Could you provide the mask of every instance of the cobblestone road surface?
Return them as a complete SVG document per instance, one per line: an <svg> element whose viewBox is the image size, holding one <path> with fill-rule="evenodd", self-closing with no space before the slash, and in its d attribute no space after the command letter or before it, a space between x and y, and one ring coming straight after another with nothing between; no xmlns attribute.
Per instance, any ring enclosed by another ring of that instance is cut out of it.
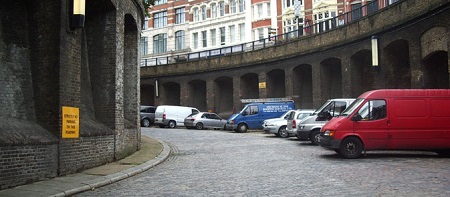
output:
<svg viewBox="0 0 450 197"><path fill-rule="evenodd" d="M334 152L312 145L306 141L299 141L295 138L284 139L257 132L245 133L232 133L227 131L143 128L142 134L167 142L173 150L172 155L163 163L141 174L113 184L87 192L79 194L78 196L253 196L406 196L450 196L450 159L437 157L433 152L368 152L368 156L353 160L342 159Z"/></svg>

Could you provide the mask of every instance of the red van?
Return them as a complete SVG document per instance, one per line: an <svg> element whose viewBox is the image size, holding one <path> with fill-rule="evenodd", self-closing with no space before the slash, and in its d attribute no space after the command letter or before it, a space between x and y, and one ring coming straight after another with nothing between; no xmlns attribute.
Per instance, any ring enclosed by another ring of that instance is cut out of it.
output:
<svg viewBox="0 0 450 197"><path fill-rule="evenodd" d="M341 114L341 116L331 119L321 130L319 141L320 145L325 148L334 150L344 158L357 158L361 155L362 151L377 150L429 150L434 151L441 155L450 156L450 89L382 89L365 92L361 95L345 110Z"/></svg>

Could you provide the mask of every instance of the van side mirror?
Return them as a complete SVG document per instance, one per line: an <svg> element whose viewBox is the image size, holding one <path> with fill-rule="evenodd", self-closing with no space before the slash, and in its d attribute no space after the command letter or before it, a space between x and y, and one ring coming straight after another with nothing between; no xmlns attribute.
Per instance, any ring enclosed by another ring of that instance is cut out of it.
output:
<svg viewBox="0 0 450 197"><path fill-rule="evenodd" d="M354 115L351 119L353 121L361 121L362 120L362 116L359 114Z"/></svg>

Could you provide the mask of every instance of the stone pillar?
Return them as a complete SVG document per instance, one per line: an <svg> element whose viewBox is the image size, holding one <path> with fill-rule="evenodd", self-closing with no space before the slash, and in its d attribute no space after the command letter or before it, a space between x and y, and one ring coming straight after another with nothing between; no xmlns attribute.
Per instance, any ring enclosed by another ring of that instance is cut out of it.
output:
<svg viewBox="0 0 450 197"><path fill-rule="evenodd" d="M313 101L313 107L316 108L320 107L320 106L324 101L322 98L321 80L320 69L320 63L316 62L312 62L314 63L311 63L312 71L312 91L313 97L312 95Z"/></svg>
<svg viewBox="0 0 450 197"><path fill-rule="evenodd" d="M189 106L189 84L185 82L180 82L180 105L183 106Z"/></svg>
<svg viewBox="0 0 450 197"><path fill-rule="evenodd" d="M258 75L258 82L260 83L265 82L266 84L266 88L259 88L259 98L267 98L268 93L267 90L267 74L264 72L260 72Z"/></svg>
<svg viewBox="0 0 450 197"><path fill-rule="evenodd" d="M420 40L418 39L409 39L409 58L410 62L411 82L411 87L409 88L423 88L425 84L424 83L424 79L421 61L422 57L421 53Z"/></svg>
<svg viewBox="0 0 450 197"><path fill-rule="evenodd" d="M240 100L241 98L241 81L240 76L234 76L233 79L233 106L234 108L233 113L235 113L239 111L242 107L242 104Z"/></svg>
<svg viewBox="0 0 450 197"><path fill-rule="evenodd" d="M341 60L341 64L342 82L342 96L343 98L347 98L352 97L352 88L351 69L350 56L343 56Z"/></svg>
<svg viewBox="0 0 450 197"><path fill-rule="evenodd" d="M206 106L208 111L216 112L216 108L215 103L216 98L215 89L216 89L214 80L207 80L206 83Z"/></svg>

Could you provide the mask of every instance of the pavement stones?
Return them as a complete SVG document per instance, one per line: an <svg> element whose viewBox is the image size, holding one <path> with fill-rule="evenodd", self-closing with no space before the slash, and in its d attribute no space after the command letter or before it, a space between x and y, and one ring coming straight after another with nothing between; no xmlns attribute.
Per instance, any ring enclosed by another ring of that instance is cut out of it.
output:
<svg viewBox="0 0 450 197"><path fill-rule="evenodd" d="M62 177L57 177L49 180L41 181L4 190L0 190L0 196L5 197L15 197L19 196L24 197L31 196L35 197L44 196L52 196L56 197L63 196L70 196L82 192L90 190L109 184L116 182L143 172L161 163L168 158L171 151L169 146L162 141L150 138L146 136L142 136L142 143L141 150L119 161L111 163L84 171L82 172Z"/></svg>

